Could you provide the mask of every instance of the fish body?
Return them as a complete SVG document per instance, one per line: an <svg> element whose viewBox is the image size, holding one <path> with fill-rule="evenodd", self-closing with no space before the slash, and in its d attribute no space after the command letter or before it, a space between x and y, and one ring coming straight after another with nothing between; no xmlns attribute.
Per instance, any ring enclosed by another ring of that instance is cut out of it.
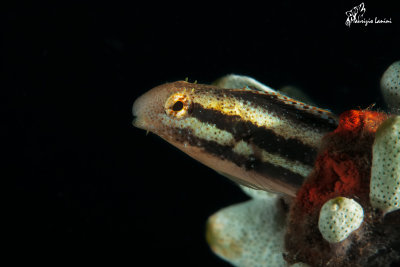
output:
<svg viewBox="0 0 400 267"><path fill-rule="evenodd" d="M272 90L258 90L254 88L245 87L240 89L226 89L210 85L196 84L180 81L161 85L149 91L137 99L133 106L133 112L135 119L133 124L137 127L153 132L190 156L242 185L258 189L282 193L291 196L295 196L297 190L311 171L323 136L337 127L337 118L327 110L320 109L295 100Z"/></svg>

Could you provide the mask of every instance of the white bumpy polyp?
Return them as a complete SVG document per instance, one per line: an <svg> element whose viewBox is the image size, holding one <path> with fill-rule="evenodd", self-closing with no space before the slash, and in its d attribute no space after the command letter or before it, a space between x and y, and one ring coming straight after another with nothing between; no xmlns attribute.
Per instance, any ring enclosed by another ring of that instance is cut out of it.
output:
<svg viewBox="0 0 400 267"><path fill-rule="evenodd" d="M340 242L347 238L351 233L359 228L363 220L364 214L362 206L352 199L347 198L343 197L337 197L326 202L322 207L320 211L319 221L318 225L321 233L324 239L331 243L335 243Z"/></svg>
<svg viewBox="0 0 400 267"><path fill-rule="evenodd" d="M388 107L392 109L397 113L400 111L400 61L392 63L384 73L381 79L381 90L386 103L387 103Z"/></svg>
<svg viewBox="0 0 400 267"><path fill-rule="evenodd" d="M373 207L381 209L386 213L396 210L400 208L400 116L394 116L384 121L377 131L373 148L373 160L371 172L370 193L370 200Z"/></svg>

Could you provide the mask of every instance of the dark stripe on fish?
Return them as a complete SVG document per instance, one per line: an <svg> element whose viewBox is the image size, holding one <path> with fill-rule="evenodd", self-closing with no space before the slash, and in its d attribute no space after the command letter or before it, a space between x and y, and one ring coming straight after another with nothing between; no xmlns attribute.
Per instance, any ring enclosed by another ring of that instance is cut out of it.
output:
<svg viewBox="0 0 400 267"><path fill-rule="evenodd" d="M266 162L261 161L256 155L253 155L248 157L238 154L233 151L234 146L222 145L214 141L209 141L196 137L190 129L177 129L173 129L175 137L176 136L180 138L175 141L182 142L186 142L190 145L202 148L206 152L218 157L221 159L230 161L240 167L244 168L249 171L251 170L256 172L268 179L274 179L291 185L299 189L305 178L305 177L299 174L293 172L283 167Z"/></svg>
<svg viewBox="0 0 400 267"><path fill-rule="evenodd" d="M243 140L273 154L277 154L285 158L303 163L312 166L315 160L317 153L316 148L309 146L294 138L285 139L284 137L278 135L271 129L258 126L249 121L244 121L239 115L227 115L217 110L209 109L204 108L201 104L196 103L192 103L191 116L198 119L200 121L215 124L217 128L230 132L234 137L236 141Z"/></svg>
<svg viewBox="0 0 400 267"><path fill-rule="evenodd" d="M266 162L262 162L258 160L257 159L254 163L254 167L252 169L256 172L270 178L277 179L283 182L294 186L298 189L302 184L306 177L303 176L299 174L293 172L283 167L279 166Z"/></svg>
<svg viewBox="0 0 400 267"><path fill-rule="evenodd" d="M231 95L235 98L239 99L243 101L249 101L252 106L256 107L260 107L268 111L281 118L287 119L293 123L308 127L313 126L317 132L329 132L335 130L337 126L337 120L332 114L331 117L333 118L321 118L323 112L319 113L315 110L318 114L311 112L312 108L310 105L310 109L301 109L293 104L285 103L283 100L279 99L277 95L269 94L262 93L255 91L226 90L225 95ZM287 101L290 101L289 97Z"/></svg>

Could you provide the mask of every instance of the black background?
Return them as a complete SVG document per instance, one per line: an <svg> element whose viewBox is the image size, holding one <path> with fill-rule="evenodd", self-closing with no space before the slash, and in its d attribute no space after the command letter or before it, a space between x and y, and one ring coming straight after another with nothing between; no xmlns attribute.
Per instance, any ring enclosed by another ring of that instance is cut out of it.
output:
<svg viewBox="0 0 400 267"><path fill-rule="evenodd" d="M3 230L12 237L7 245L15 255L14 260L26 259L31 262L49 261L55 263L71 260L96 263L124 261L133 266L144 260L144 265L229 266L211 253L204 239L205 221L209 215L221 208L248 199L234 184L191 159L157 137L132 126L131 105L137 97L153 87L165 82L186 79L207 84L221 76L230 73L249 75L274 88L291 85L300 87L322 106L338 113L351 108L366 108L375 102L380 109L384 107L379 91L379 80L384 70L393 62L400 59L400 13L393 3L385 1L365 2L365 17L391 18L393 24L345 25L346 11L362 2L356 1L307 2L301 1L265 1L260 5L231 4L223 6L207 5L201 2L174 4L166 2L144 5L132 2L33 1L29 3L15 3L3 8L3 40L1 77L3 84L5 114L13 126L3 125L2 138L12 148L6 152L6 166L12 171L2 178L13 183L4 190L11 193L5 203L11 213L3 218L12 224Z"/></svg>

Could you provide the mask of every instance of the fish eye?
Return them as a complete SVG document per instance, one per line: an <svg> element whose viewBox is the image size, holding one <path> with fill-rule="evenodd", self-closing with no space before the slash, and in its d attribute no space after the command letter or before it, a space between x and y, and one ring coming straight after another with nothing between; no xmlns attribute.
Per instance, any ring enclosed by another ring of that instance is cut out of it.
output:
<svg viewBox="0 0 400 267"><path fill-rule="evenodd" d="M170 116L178 119L182 118L187 114L189 107L190 103L190 99L189 98L185 93L175 93L168 98L165 104L165 112Z"/></svg>
<svg viewBox="0 0 400 267"><path fill-rule="evenodd" d="M172 105L172 110L177 112L183 109L184 105L183 102L178 100L178 102L177 100L173 106Z"/></svg>

